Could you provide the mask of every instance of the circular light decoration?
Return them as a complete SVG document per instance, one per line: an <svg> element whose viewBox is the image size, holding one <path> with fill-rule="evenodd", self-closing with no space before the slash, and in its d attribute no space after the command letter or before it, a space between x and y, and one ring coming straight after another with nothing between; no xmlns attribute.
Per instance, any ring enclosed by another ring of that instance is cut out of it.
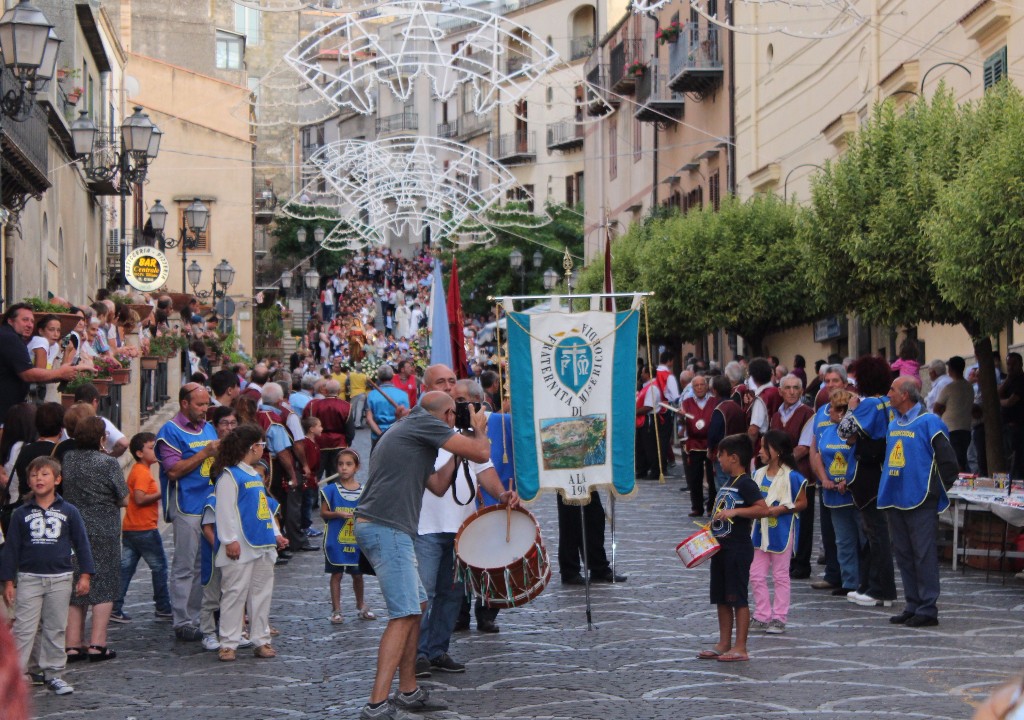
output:
<svg viewBox="0 0 1024 720"><path fill-rule="evenodd" d="M515 209L503 210L497 205L518 183L508 170L480 150L446 139L416 136L395 136L374 141L344 140L324 146L309 158L304 186L281 211L294 218L338 221L321 243L330 250L386 244L390 236L420 236L429 227L432 237L460 243L490 241L492 227L538 226L551 220L545 215L540 217Z"/></svg>
<svg viewBox="0 0 1024 720"><path fill-rule="evenodd" d="M690 7L698 14L706 18L708 22L736 33L752 35L778 33L805 39L826 39L843 35L864 24L868 19L854 7L854 0L734 0L733 11L734 18L740 5L768 9L771 19L754 24L731 21L717 13L709 13L708 0L689 0ZM657 11L670 0L633 0L631 7L637 13ZM829 11L827 15L813 14L816 9Z"/></svg>
<svg viewBox="0 0 1024 720"><path fill-rule="evenodd" d="M473 87L469 111L482 114L496 107L517 101L561 59L552 47L525 27L492 12L463 6L450 13L443 4L419 0L399 0L335 19L302 40L285 55L285 61L322 97L339 109L345 107L366 115L376 111L376 89L385 87L403 102L411 98L416 77L429 76L435 97L447 101L467 82Z"/></svg>

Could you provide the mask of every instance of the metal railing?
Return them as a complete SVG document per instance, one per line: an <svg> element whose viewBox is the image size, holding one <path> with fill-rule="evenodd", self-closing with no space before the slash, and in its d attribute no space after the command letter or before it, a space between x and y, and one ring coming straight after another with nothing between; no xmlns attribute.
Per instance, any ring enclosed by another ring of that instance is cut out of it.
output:
<svg viewBox="0 0 1024 720"><path fill-rule="evenodd" d="M391 115L378 118L375 124L375 132L378 134L402 131L414 131L418 130L418 115L412 111L406 111L401 113Z"/></svg>
<svg viewBox="0 0 1024 720"><path fill-rule="evenodd" d="M523 131L504 134L497 138L497 142L491 141L492 156L499 160L519 159L524 160L536 156L536 132ZM497 152L493 152L496 148Z"/></svg>
<svg viewBox="0 0 1024 720"><path fill-rule="evenodd" d="M684 97L681 93L673 91L668 84L669 76L666 71L652 68L643 74L638 80L636 86L636 101L639 106L652 101L670 102L674 101L683 102Z"/></svg>
<svg viewBox="0 0 1024 720"><path fill-rule="evenodd" d="M586 36L584 37L573 37L570 41L570 61L590 56L595 46L595 38L592 36Z"/></svg>
<svg viewBox="0 0 1024 720"><path fill-rule="evenodd" d="M450 121L452 122L439 123L437 127L437 137L442 138L455 138L458 134L458 121Z"/></svg>
<svg viewBox="0 0 1024 720"><path fill-rule="evenodd" d="M491 119L489 115L480 115L473 113L466 113L459 117L457 125L457 138L464 139L487 132L491 126Z"/></svg>
<svg viewBox="0 0 1024 720"><path fill-rule="evenodd" d="M610 52L610 65L609 72L611 85L613 89L621 83L631 84L635 81L635 77L626 72L627 66L636 61L645 61L644 50L644 43L642 39L627 39L614 46Z"/></svg>
<svg viewBox="0 0 1024 720"><path fill-rule="evenodd" d="M719 44L719 29L713 25L701 28L697 23L685 23L676 43L670 43L669 54L669 75L674 77L688 70L723 70L723 65Z"/></svg>
<svg viewBox="0 0 1024 720"><path fill-rule="evenodd" d="M555 123L549 124L546 129L546 147L552 148L566 147L579 144L582 145L584 136L584 129L583 125L571 119L567 119Z"/></svg>
<svg viewBox="0 0 1024 720"><path fill-rule="evenodd" d="M108 394L99 398L99 405L97 414L109 420L116 428L122 428L122 400L121 385L116 385L111 383L108 389Z"/></svg>

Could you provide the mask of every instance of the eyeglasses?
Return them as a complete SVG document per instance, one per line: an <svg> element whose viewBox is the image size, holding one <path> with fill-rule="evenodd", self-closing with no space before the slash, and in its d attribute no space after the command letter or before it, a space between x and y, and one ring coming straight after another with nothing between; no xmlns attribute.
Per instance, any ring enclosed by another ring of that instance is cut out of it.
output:
<svg viewBox="0 0 1024 720"><path fill-rule="evenodd" d="M264 441L258 441L253 443L253 447L262 447L266 446L267 443Z"/></svg>
<svg viewBox="0 0 1024 720"><path fill-rule="evenodd" d="M237 420L231 419L223 419L217 423L218 426L229 427L236 427L238 424Z"/></svg>
<svg viewBox="0 0 1024 720"><path fill-rule="evenodd" d="M203 387L200 383L196 382L190 382L182 387L182 391L184 394L184 399L188 399L191 393Z"/></svg>

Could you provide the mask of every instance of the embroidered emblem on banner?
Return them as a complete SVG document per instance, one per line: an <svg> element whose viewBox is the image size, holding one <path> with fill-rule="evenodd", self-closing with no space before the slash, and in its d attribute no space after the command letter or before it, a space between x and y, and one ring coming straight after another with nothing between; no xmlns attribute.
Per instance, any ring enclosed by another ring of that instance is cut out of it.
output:
<svg viewBox="0 0 1024 720"><path fill-rule="evenodd" d="M594 366L594 359L593 352L584 339L579 336L568 336L559 341L555 348L554 357L555 373L560 383L569 389L576 395L580 395L592 373Z"/></svg>
<svg viewBox="0 0 1024 720"><path fill-rule="evenodd" d="M904 453L902 440L897 440L892 449L889 456L888 463L889 467L898 468L905 467L906 462Z"/></svg>

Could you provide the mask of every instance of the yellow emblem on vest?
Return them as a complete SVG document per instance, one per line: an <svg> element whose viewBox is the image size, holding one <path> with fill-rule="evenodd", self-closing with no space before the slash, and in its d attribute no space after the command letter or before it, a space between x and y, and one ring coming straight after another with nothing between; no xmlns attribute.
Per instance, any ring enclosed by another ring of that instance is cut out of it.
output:
<svg viewBox="0 0 1024 720"><path fill-rule="evenodd" d="M350 518L345 521L345 522L339 531L337 539L338 542L344 544L355 544L354 529L354 521Z"/></svg>
<svg viewBox="0 0 1024 720"><path fill-rule="evenodd" d="M260 492L258 509L257 512L257 518L260 520L268 520L271 518L271 514L268 502L264 493Z"/></svg>
<svg viewBox="0 0 1024 720"><path fill-rule="evenodd" d="M904 453L902 440L897 440L890 453L888 460L889 467L896 468L900 468L905 467L906 462Z"/></svg>
<svg viewBox="0 0 1024 720"><path fill-rule="evenodd" d="M209 478L210 476L211 469L214 459L213 457L207 457L203 462L200 467L200 476L202 477Z"/></svg>
<svg viewBox="0 0 1024 720"><path fill-rule="evenodd" d="M829 474L833 476L841 476L845 477L848 469L848 464L843 454L837 451L829 467Z"/></svg>

